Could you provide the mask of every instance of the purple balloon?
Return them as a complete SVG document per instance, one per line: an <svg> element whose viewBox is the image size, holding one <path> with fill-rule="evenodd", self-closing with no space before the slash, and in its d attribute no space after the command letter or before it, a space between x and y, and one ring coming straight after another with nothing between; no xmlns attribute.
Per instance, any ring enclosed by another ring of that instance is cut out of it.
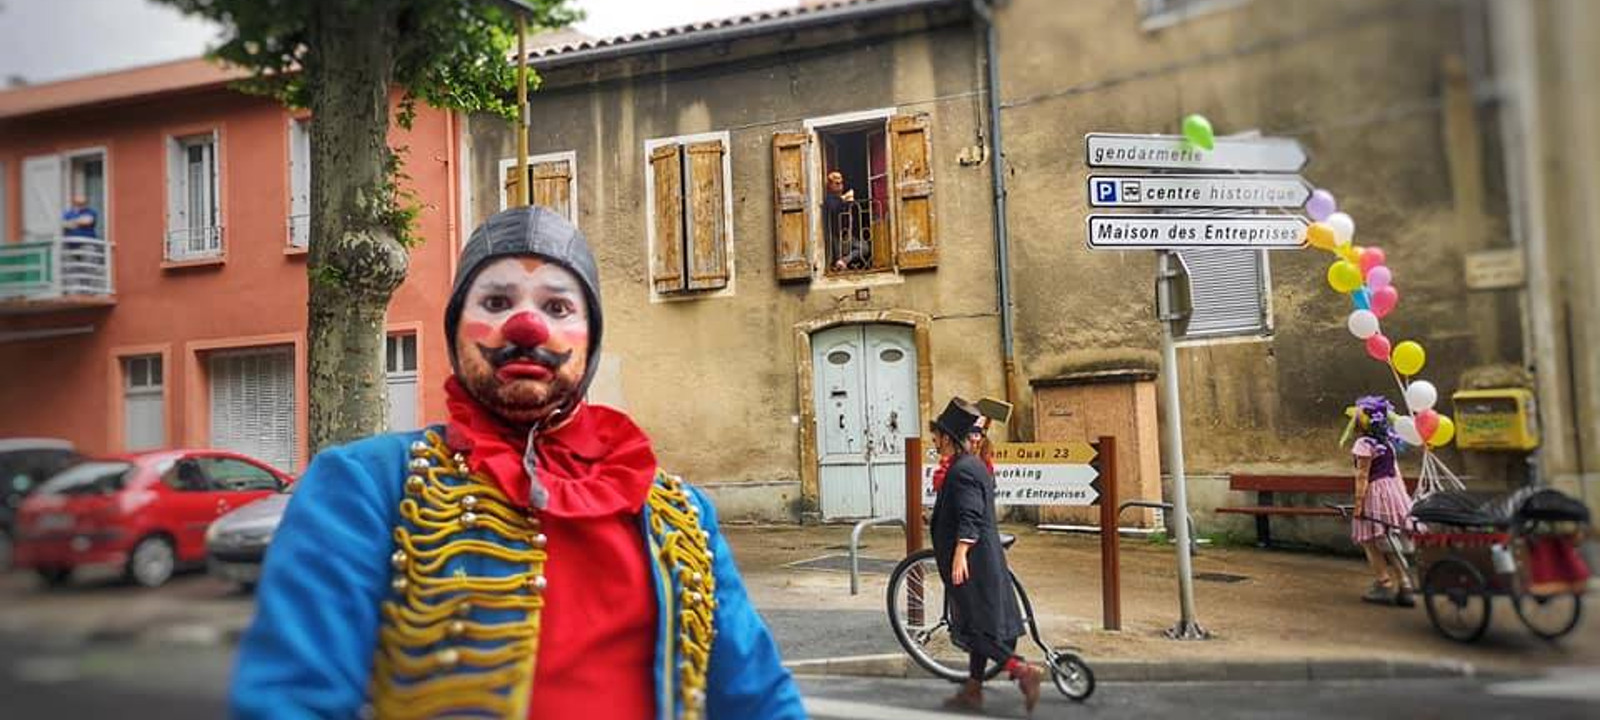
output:
<svg viewBox="0 0 1600 720"><path fill-rule="evenodd" d="M1334 196L1329 192L1323 189L1316 189L1306 203L1305 208L1310 217L1319 223L1338 210Z"/></svg>
<svg viewBox="0 0 1600 720"><path fill-rule="evenodd" d="M1390 286L1392 282L1392 274L1389 267L1382 265L1371 268L1366 277L1366 283L1371 289L1376 290Z"/></svg>

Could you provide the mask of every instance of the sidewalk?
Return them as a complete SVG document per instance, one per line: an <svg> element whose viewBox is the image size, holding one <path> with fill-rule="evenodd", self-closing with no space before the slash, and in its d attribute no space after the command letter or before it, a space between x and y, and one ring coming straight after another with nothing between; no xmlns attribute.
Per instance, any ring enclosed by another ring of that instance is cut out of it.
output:
<svg viewBox="0 0 1600 720"><path fill-rule="evenodd" d="M1217 579L1195 581L1197 618L1213 637L1203 642L1175 642L1161 635L1178 617L1174 548L1131 538L1122 539L1122 631L1101 631L1100 558L1098 536L1042 533L1029 526L1007 526L1020 539L1009 555L1013 569L1026 585L1045 637L1053 643L1076 645L1093 664L1123 667L1135 677L1159 676L1166 665L1207 665L1214 674L1224 666L1251 663L1283 666L1276 672L1317 672L1357 661L1395 667L1444 665L1467 666L1488 671L1524 672L1569 665L1600 665L1600 623L1587 616L1578 629L1558 644L1541 641L1523 628L1508 600L1495 600L1491 629L1478 642L1463 646L1435 633L1421 604L1411 609L1375 606L1358 601L1371 580L1361 559L1240 547L1203 547L1193 563L1195 575ZM751 597L768 619L789 661L901 652L887 626L884 593L888 575L863 572L860 595L849 596L849 573L794 569L787 564L847 551L850 526L792 527L726 527ZM892 527L867 531L862 557L895 561L904 554L903 533Z"/></svg>

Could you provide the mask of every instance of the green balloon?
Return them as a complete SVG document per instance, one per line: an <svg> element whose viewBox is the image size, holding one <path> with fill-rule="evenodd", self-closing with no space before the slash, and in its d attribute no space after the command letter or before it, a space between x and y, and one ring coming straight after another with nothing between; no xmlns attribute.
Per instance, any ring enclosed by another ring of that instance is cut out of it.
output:
<svg viewBox="0 0 1600 720"><path fill-rule="evenodd" d="M1182 125L1182 133L1186 140L1196 146L1209 151L1214 149L1214 135L1212 127L1208 119L1199 114L1191 114L1184 118Z"/></svg>

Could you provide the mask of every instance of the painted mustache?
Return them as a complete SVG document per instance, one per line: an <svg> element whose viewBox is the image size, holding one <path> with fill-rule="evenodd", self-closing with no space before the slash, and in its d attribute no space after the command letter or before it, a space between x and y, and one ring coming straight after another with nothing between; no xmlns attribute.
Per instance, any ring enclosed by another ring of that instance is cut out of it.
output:
<svg viewBox="0 0 1600 720"><path fill-rule="evenodd" d="M573 351L557 352L541 347L526 347L510 344L500 348L492 348L479 344L478 348L487 362L497 369L518 361L530 361L546 368L553 372L565 364L571 357Z"/></svg>

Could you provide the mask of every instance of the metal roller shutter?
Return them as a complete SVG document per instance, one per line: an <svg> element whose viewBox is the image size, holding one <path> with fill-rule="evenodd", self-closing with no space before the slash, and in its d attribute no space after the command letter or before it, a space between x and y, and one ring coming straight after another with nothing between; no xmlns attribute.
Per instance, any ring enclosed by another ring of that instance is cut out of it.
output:
<svg viewBox="0 0 1600 720"><path fill-rule="evenodd" d="M289 348L215 352L209 358L211 393L210 443L212 447L239 452L261 460L287 472L292 472L296 462L296 417L293 350Z"/></svg>
<svg viewBox="0 0 1600 720"><path fill-rule="evenodd" d="M1266 334L1269 328L1267 298L1268 287L1265 251L1224 248L1188 248L1179 251L1189 271L1193 311L1185 338L1200 338Z"/></svg>

